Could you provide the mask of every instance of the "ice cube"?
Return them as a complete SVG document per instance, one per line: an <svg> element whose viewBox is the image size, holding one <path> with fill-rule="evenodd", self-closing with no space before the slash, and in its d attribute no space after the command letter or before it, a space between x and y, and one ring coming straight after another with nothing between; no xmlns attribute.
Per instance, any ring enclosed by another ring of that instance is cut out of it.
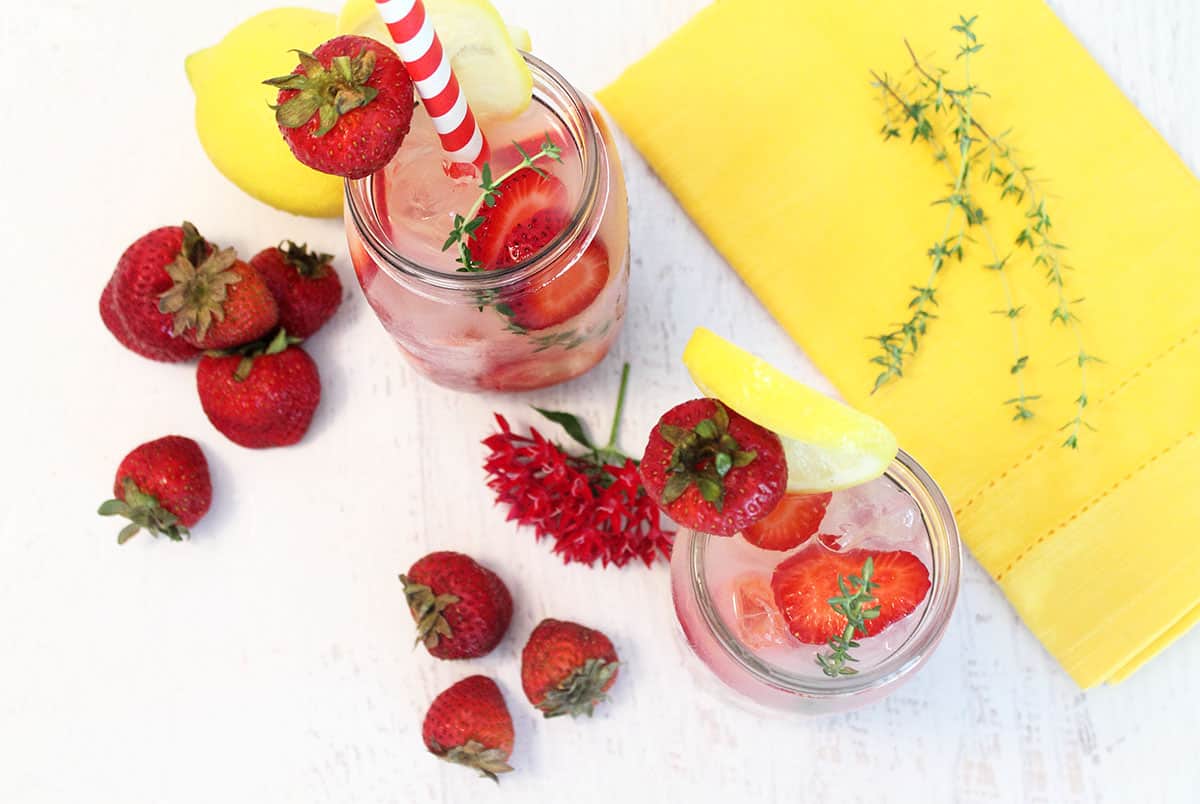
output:
<svg viewBox="0 0 1200 804"><path fill-rule="evenodd" d="M789 644L789 634L782 614L775 605L774 596L767 577L754 573L745 573L732 580L734 626L739 637L747 647L756 650L782 646Z"/></svg>
<svg viewBox="0 0 1200 804"><path fill-rule="evenodd" d="M899 548L910 542L923 524L915 500L884 478L866 484L834 493L821 526L821 532L837 535L840 549L847 550L860 547Z"/></svg>

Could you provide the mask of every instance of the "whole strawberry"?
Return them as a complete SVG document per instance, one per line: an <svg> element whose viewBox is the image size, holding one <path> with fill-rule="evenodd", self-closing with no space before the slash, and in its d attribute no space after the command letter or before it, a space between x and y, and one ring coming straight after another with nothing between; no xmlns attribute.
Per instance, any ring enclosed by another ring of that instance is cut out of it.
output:
<svg viewBox="0 0 1200 804"><path fill-rule="evenodd" d="M143 357L164 362L178 362L194 358L199 351L191 344L174 335L172 317L158 310L159 296L171 287L172 281L166 270L167 266L180 256L185 237L182 227L170 226L156 229L139 238L124 251L100 298L99 309L103 323L122 345Z"/></svg>
<svg viewBox="0 0 1200 804"><path fill-rule="evenodd" d="M173 317L173 332L198 349L216 350L239 346L262 337L272 330L278 322L278 306L262 278L246 263L238 259L233 249L217 249L205 241L190 223L185 222L183 247L174 260L165 267L171 283L158 299L158 310Z"/></svg>
<svg viewBox="0 0 1200 804"><path fill-rule="evenodd" d="M191 439L173 434L138 446L121 461L114 480L114 497L100 505L98 513L104 516L123 516L131 521L118 534L118 543L123 544L144 528L155 536L164 535L179 542L208 510L212 499L212 490L207 461L198 444Z"/></svg>
<svg viewBox="0 0 1200 804"><path fill-rule="evenodd" d="M334 314L342 301L342 284L331 263L332 255L308 251L306 245L298 245L289 240L278 246L262 250L250 260L250 264L263 278L279 306L279 324L291 335L306 339L313 334Z"/></svg>
<svg viewBox="0 0 1200 804"><path fill-rule="evenodd" d="M513 749L514 731L512 719L499 689L492 679L481 675L474 675L461 680L438 695L432 703L424 719L422 733L424 743L430 752L444 760L476 769L483 776L498 782L498 774L513 771L507 762Z"/></svg>
<svg viewBox="0 0 1200 804"><path fill-rule="evenodd" d="M197 369L197 388L203 410L215 428L235 443L252 449L290 445L299 441L307 430L320 400L321 384L315 362L282 330L267 344L253 344L233 354L202 357Z"/></svg>
<svg viewBox="0 0 1200 804"><path fill-rule="evenodd" d="M396 153L409 129L414 106L413 85L403 64L391 48L373 39L346 34L327 41L310 54L298 50L300 63L290 75L269 79L264 82L279 89L275 118L286 143L300 162L319 171L349 178L362 178L384 167Z"/></svg>
<svg viewBox="0 0 1200 804"><path fill-rule="evenodd" d="M548 718L563 715L592 715L595 705L606 699L606 693L616 681L618 670L618 658L611 642L604 634L573 622L545 619L533 631L522 652L521 676L523 689L530 702Z"/></svg>
<svg viewBox="0 0 1200 804"><path fill-rule="evenodd" d="M785 495L788 469L779 437L713 399L701 398L682 403L664 414L651 432L640 468L646 491L674 521L689 528L718 536L731 536L769 514Z"/></svg>
<svg viewBox="0 0 1200 804"><path fill-rule="evenodd" d="M432 656L442 659L463 659L480 657L491 651L502 639L511 621L512 601L509 591L499 577L464 554L450 551L441 551L426 555L415 563L407 574L400 577L412 616L417 626L417 641L423 643Z"/></svg>

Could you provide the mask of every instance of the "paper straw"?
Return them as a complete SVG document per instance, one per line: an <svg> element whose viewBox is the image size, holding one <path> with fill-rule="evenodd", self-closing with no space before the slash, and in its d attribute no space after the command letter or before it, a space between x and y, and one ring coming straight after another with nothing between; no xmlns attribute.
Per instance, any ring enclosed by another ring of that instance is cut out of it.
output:
<svg viewBox="0 0 1200 804"><path fill-rule="evenodd" d="M460 87L421 0L376 0L379 11L396 45L396 49L424 103L448 159L454 164L471 164L479 168L489 157L488 145Z"/></svg>

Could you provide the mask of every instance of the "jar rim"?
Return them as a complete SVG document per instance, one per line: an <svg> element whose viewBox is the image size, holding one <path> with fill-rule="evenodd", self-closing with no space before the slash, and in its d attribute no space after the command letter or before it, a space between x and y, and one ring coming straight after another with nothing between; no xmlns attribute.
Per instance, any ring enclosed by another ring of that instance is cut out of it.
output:
<svg viewBox="0 0 1200 804"><path fill-rule="evenodd" d="M852 675L835 678L807 676L785 670L761 659L744 646L717 611L706 586L704 554L710 535L695 532L689 546L687 574L698 609L707 627L724 653L759 682L789 694L827 701L852 698L870 690L892 685L911 674L940 640L948 625L957 600L962 570L962 548L953 511L940 488L924 468L904 450L900 450L884 475L915 500L924 522L931 549L931 584L928 601L920 614L921 618L903 643L877 664Z"/></svg>
<svg viewBox="0 0 1200 804"><path fill-rule="evenodd" d="M359 179L347 179L344 186L346 207L355 230L377 265L396 279L406 279L443 290L477 292L483 290L501 290L525 282L549 268L572 262L586 246L586 229L596 218L596 208L600 200L601 178L605 175L607 157L595 123L590 114L586 100L561 74L533 55L520 51L533 75L534 103L541 101L562 120L578 151L583 174L583 191L566 228L538 252L513 266L486 272L446 272L407 258L395 249L382 232L373 201L374 175ZM558 103L547 103L546 98Z"/></svg>

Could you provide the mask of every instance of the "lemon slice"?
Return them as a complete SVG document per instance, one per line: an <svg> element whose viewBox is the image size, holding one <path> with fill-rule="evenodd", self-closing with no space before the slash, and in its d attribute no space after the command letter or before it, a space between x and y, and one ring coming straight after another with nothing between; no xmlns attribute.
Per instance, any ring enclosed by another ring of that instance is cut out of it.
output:
<svg viewBox="0 0 1200 804"><path fill-rule="evenodd" d="M831 491L861 484L882 475L897 453L897 440L882 422L811 389L758 358L704 328L697 328L685 348L683 362L703 394L717 399L758 424L780 435L788 462L788 490L794 492Z"/></svg>
<svg viewBox="0 0 1200 804"><path fill-rule="evenodd" d="M531 50L530 35L522 28L507 26L489 0L425 0L426 9L472 111L481 119L516 117L528 107L532 96L532 76L519 50ZM338 15L337 32L367 36L389 44L392 40L378 10L375 0L348 0Z"/></svg>

